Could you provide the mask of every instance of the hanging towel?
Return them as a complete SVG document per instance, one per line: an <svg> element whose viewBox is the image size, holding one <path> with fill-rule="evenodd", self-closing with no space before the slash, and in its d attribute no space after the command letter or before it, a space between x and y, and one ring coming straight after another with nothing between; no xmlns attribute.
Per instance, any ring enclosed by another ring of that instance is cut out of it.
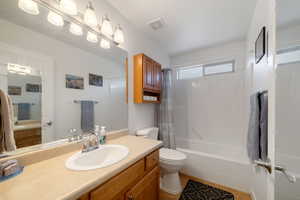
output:
<svg viewBox="0 0 300 200"><path fill-rule="evenodd" d="M94 128L94 102L92 101L81 101L81 128L83 132L87 132L93 130Z"/></svg>
<svg viewBox="0 0 300 200"><path fill-rule="evenodd" d="M259 98L259 93L254 93L256 94L251 95L250 100L250 114L249 123L248 132L247 149L249 158L253 161L261 159L260 158L260 130L259 126L260 120L259 122L260 117Z"/></svg>
<svg viewBox="0 0 300 200"><path fill-rule="evenodd" d="M268 159L268 92L266 91L264 92L263 92L259 95L260 109L260 149L260 157L263 161L267 161Z"/></svg>
<svg viewBox="0 0 300 200"><path fill-rule="evenodd" d="M16 147L13 129L14 123L13 117L14 118L12 101L11 101L10 97L5 94L1 89L0 91L0 153L2 153L6 151L12 151L16 150Z"/></svg>
<svg viewBox="0 0 300 200"><path fill-rule="evenodd" d="M31 104L29 103L18 103L18 120L30 120L30 116Z"/></svg>

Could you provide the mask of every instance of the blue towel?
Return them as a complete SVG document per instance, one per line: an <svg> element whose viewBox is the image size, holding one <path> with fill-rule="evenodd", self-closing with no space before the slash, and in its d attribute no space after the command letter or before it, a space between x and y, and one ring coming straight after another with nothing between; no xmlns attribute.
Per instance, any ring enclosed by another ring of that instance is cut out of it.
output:
<svg viewBox="0 0 300 200"><path fill-rule="evenodd" d="M94 128L94 102L92 101L81 101L81 128L83 132L87 132L93 130Z"/></svg>
<svg viewBox="0 0 300 200"><path fill-rule="evenodd" d="M31 104L27 103L19 103L18 106L18 120L30 120L30 116Z"/></svg>

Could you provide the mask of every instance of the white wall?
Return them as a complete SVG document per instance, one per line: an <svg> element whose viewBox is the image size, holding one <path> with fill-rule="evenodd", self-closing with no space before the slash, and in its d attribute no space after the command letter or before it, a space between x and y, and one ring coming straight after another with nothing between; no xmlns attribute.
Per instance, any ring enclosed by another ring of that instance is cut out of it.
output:
<svg viewBox="0 0 300 200"><path fill-rule="evenodd" d="M276 164L285 166L290 173L296 175L297 182L293 184L289 183L283 175L279 173L276 174L276 184L275 182L276 189L275 196L277 200L285 199L286 200L290 200L295 199L300 196L300 153L299 142L300 138L299 129L299 121L300 109L299 105L300 97L300 81L299 77L300 73L300 62L296 63L291 63L277 66L276 93L276 110L278 114L276 116ZM294 47L300 45L300 24L292 24L294 25L279 28L276 35L277 49L282 49ZM299 61L299 56L296 57Z"/></svg>
<svg viewBox="0 0 300 200"><path fill-rule="evenodd" d="M268 151L271 162L274 166L274 143L275 135L274 137L275 127L275 69L274 65L275 43L275 0L258 0L256 7L248 33L247 46L247 71L246 71L248 94L248 99L250 99L250 95L255 92L261 90L269 90L269 112L268 139L269 137ZM270 175L262 168L253 168L252 185L251 191L257 200L270 200L274 199L274 174ZM255 42L263 26L266 26L268 34L268 55L263 58L259 64L255 64L254 58Z"/></svg>
<svg viewBox="0 0 300 200"><path fill-rule="evenodd" d="M234 153L240 155L243 161L246 156L246 127L247 129L246 112L245 63L245 55L246 43L241 41L220 45L215 47L197 50L170 58L173 67L180 66L188 66L226 61L231 60L235 60L235 72L218 75L200 77L200 78L188 80L176 80L176 72L174 72L174 121L176 140L178 145L191 146L191 143L207 143L226 151L228 155Z"/></svg>
<svg viewBox="0 0 300 200"><path fill-rule="evenodd" d="M26 51L31 51L40 53L52 58L55 66L55 79L53 80L55 87L55 118L54 122L55 130L55 139L64 138L69 135L69 128L76 128L80 131L80 105L72 103L75 100L92 100L99 101L99 104L95 105L95 124L104 125L110 130L116 130L128 127L127 115L127 107L125 99L125 86L124 82L125 76L124 65L94 54L87 52L41 34L0 19L0 25L3 29L0 34L0 41L9 45L20 48ZM84 77L84 90L68 89L65 86L65 74L70 74ZM88 86L88 73L103 75L104 81L103 87ZM20 64L27 64L25 63L17 63Z"/></svg>

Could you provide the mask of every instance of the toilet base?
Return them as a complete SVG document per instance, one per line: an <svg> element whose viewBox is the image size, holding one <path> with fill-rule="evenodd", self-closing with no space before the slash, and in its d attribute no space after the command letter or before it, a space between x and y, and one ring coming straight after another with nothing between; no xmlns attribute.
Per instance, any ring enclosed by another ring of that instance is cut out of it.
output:
<svg viewBox="0 0 300 200"><path fill-rule="evenodd" d="M170 194L176 195L182 192L182 188L178 172L174 173L171 173L163 174L160 180L160 186L161 190L162 190Z"/></svg>

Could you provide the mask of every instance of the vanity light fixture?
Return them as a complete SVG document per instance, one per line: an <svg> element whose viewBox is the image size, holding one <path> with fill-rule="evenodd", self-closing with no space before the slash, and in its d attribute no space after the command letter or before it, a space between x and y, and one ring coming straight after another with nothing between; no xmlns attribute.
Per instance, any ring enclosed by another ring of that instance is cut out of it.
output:
<svg viewBox="0 0 300 200"><path fill-rule="evenodd" d="M62 27L64 25L64 21L62 16L52 11L49 11L48 17L47 18L50 23L56 26Z"/></svg>
<svg viewBox="0 0 300 200"><path fill-rule="evenodd" d="M19 0L18 3L18 7L25 12L32 15L38 15L39 13L39 9L37 3L32 0Z"/></svg>
<svg viewBox="0 0 300 200"><path fill-rule="evenodd" d="M31 74L31 67L27 66L22 66L17 64L9 63L8 62L7 67L8 72L22 75Z"/></svg>
<svg viewBox="0 0 300 200"><path fill-rule="evenodd" d="M45 0L18 0L18 4L19 8L25 12L33 15L37 15L40 13L39 6L44 7L49 10L48 14L47 19L50 23L56 26L63 27L65 23L70 24L69 31L73 34L79 36L83 35L83 27L87 32L87 36L86 38L89 42L96 43L98 42L98 37L102 37L100 42L100 46L105 49L111 48L111 43L118 45L124 42L124 33L120 25L119 25L114 29L110 20L106 14L102 19L102 23L99 25L96 14L92 4L91 0L89 0L86 10L83 16L75 16L79 14L75 0L52 0L57 5L53 5Z"/></svg>
<svg viewBox="0 0 300 200"><path fill-rule="evenodd" d="M124 42L124 36L123 31L120 25L118 25L113 36L113 40L118 44L120 44Z"/></svg>
<svg viewBox="0 0 300 200"><path fill-rule="evenodd" d="M87 40L92 43L97 43L98 42L98 38L96 34L91 32L88 32L87 35Z"/></svg>
<svg viewBox="0 0 300 200"><path fill-rule="evenodd" d="M103 38L102 37L100 44L101 48L106 49L110 49L110 43L107 39Z"/></svg>
<svg viewBox="0 0 300 200"><path fill-rule="evenodd" d="M94 28L97 27L98 23L95 11L93 7L92 2L88 2L88 3L84 16L84 20L85 24L89 26Z"/></svg>
<svg viewBox="0 0 300 200"><path fill-rule="evenodd" d="M60 9L65 13L73 16L78 14L77 6L74 0L60 0L59 5Z"/></svg>
<svg viewBox="0 0 300 200"><path fill-rule="evenodd" d="M101 27L101 33L108 37L111 37L113 34L113 28L111 23L108 17L106 16L104 16L103 19Z"/></svg>
<svg viewBox="0 0 300 200"><path fill-rule="evenodd" d="M83 35L83 31L81 26L75 23L72 23L71 22L69 31L73 34L79 36Z"/></svg>

